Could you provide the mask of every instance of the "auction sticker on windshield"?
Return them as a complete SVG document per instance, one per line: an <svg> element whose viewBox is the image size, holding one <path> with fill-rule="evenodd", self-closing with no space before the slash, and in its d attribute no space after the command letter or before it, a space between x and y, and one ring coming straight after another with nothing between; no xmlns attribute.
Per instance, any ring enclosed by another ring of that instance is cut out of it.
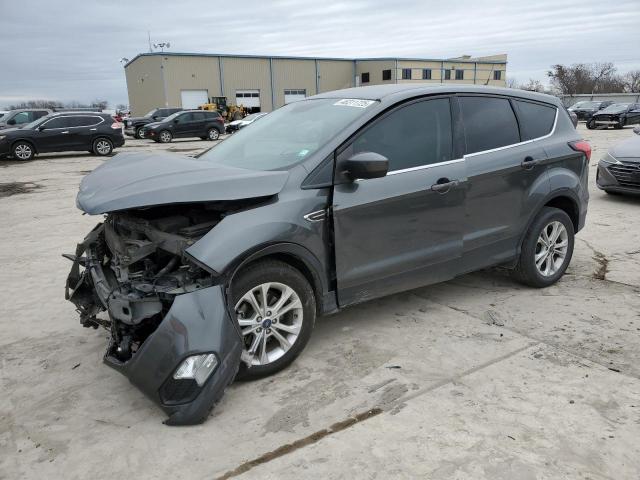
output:
<svg viewBox="0 0 640 480"><path fill-rule="evenodd" d="M332 105L348 106L360 108L365 108L376 102L372 100L352 99L341 99Z"/></svg>

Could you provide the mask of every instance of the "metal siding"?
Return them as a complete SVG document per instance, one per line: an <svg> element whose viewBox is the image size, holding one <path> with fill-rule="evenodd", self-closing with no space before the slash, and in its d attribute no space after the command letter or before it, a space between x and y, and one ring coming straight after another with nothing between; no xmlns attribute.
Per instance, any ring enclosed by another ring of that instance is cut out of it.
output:
<svg viewBox="0 0 640 480"><path fill-rule="evenodd" d="M170 107L181 107L181 90L207 90L208 97L217 96L221 90L220 81L219 66L217 57L188 57L168 56L164 61L168 102Z"/></svg>
<svg viewBox="0 0 640 480"><path fill-rule="evenodd" d="M319 93L348 88L355 86L354 71L354 62L349 60L340 61L326 60L318 60L319 89Z"/></svg>
<svg viewBox="0 0 640 480"><path fill-rule="evenodd" d="M271 86L269 63L269 58L240 58L222 57L224 83L225 95L229 104L235 104L235 96L236 90L260 90L260 98L261 110L267 112L272 111Z"/></svg>
<svg viewBox="0 0 640 480"><path fill-rule="evenodd" d="M498 64L479 62L477 64L476 80L476 84L482 85L486 85L502 87L506 86L506 65L502 64ZM502 79L497 81L493 80L493 71L497 70L502 71Z"/></svg>
<svg viewBox="0 0 640 480"><path fill-rule="evenodd" d="M284 105L284 89L302 89L306 90L306 96L310 96L316 93L315 60L296 60L280 59L274 58L272 62L273 68L273 83L275 103L275 109Z"/></svg>
<svg viewBox="0 0 640 480"><path fill-rule="evenodd" d="M155 108L164 106L164 100L162 78L160 69L161 61L159 56L149 56L145 57L141 57L134 63L129 64L125 69L125 74L127 86L129 102L129 107L133 116L141 116Z"/></svg>
<svg viewBox="0 0 640 480"><path fill-rule="evenodd" d="M367 60L362 61L358 60L356 63L356 74L360 76L364 73L368 72L370 75L370 81L365 84L360 83L362 86L382 84L388 84L395 83L396 75L394 73L396 62L395 60L387 60L383 61ZM382 78L382 70L391 70L391 79L383 81Z"/></svg>
<svg viewBox="0 0 640 480"><path fill-rule="evenodd" d="M418 81L422 83L440 83L441 79L441 62L427 61L399 61L398 68L399 83L406 83ZM412 80L402 80L401 70L404 68L408 68L412 69ZM432 75L431 80L422 80L422 69L431 69L431 73Z"/></svg>

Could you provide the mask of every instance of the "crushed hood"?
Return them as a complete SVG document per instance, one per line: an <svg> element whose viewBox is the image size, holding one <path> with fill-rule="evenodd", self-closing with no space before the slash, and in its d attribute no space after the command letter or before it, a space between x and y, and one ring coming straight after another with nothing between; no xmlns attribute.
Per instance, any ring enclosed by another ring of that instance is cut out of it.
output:
<svg viewBox="0 0 640 480"><path fill-rule="evenodd" d="M182 155L167 153L138 152L136 153L120 153L95 169L82 180L76 202L79 209L89 214L98 214L135 208L172 204L247 199L275 195L281 191L288 177L288 171L258 171L229 167Z"/></svg>
<svg viewBox="0 0 640 480"><path fill-rule="evenodd" d="M634 136L623 141L613 146L610 150L611 155L618 159L638 159L640 162L640 136L634 135Z"/></svg>

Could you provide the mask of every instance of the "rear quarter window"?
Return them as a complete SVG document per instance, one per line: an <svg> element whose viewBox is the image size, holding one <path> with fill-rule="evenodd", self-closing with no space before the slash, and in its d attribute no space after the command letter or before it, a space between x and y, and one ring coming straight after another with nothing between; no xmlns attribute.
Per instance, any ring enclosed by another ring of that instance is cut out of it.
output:
<svg viewBox="0 0 640 480"><path fill-rule="evenodd" d="M503 98L475 96L473 97L460 97L460 103L462 108L466 146L466 153L469 154L515 144L520 142L520 134L515 114L508 99Z"/></svg>
<svg viewBox="0 0 640 480"><path fill-rule="evenodd" d="M530 140L548 135L552 131L555 121L557 111L555 107L524 101L516 100L515 103L517 109L521 127L523 140Z"/></svg>

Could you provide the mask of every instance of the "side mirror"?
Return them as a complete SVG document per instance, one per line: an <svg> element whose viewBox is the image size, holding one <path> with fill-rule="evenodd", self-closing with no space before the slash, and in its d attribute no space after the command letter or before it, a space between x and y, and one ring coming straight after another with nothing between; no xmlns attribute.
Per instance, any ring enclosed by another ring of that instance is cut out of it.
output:
<svg viewBox="0 0 640 480"><path fill-rule="evenodd" d="M15 125L16 123L15 119L11 119L7 121L7 124L10 125Z"/></svg>
<svg viewBox="0 0 640 480"><path fill-rule="evenodd" d="M352 180L361 179L370 179L383 177L387 175L389 163L387 158L375 152L361 152L353 155L343 163L342 169Z"/></svg>
<svg viewBox="0 0 640 480"><path fill-rule="evenodd" d="M40 126L38 128L39 131L43 131L46 130L46 126L44 125Z"/></svg>
<svg viewBox="0 0 640 480"><path fill-rule="evenodd" d="M173 122L174 124L178 124L179 122L178 118L177 120L176 118Z"/></svg>

